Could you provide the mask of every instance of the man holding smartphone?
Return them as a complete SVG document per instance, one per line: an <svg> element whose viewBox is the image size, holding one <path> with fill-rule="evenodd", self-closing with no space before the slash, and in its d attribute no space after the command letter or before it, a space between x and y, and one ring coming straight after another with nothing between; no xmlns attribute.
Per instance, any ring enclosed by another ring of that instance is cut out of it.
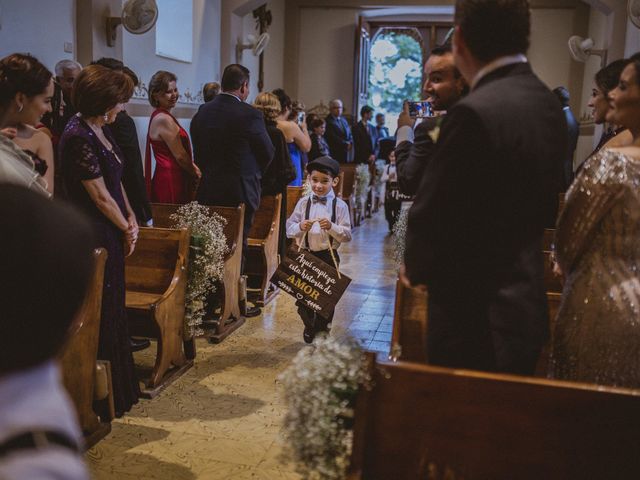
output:
<svg viewBox="0 0 640 480"><path fill-rule="evenodd" d="M433 49L424 67L425 81L423 88L423 96L430 105L432 112L439 116L423 115L421 122L416 125L416 115L411 115L409 102L405 102L403 110L398 120L398 130L396 134L396 158L399 184L401 192L407 195L414 195L422 178L422 173L435 146L436 130L440 121L438 117L444 114L459 100L468 93L469 88L461 74L455 66L451 46L446 45Z"/></svg>

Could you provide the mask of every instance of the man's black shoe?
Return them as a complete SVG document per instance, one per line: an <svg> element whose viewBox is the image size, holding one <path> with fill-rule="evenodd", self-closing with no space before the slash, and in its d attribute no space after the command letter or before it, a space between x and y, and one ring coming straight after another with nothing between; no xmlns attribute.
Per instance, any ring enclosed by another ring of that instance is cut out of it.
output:
<svg viewBox="0 0 640 480"><path fill-rule="evenodd" d="M150 347L150 341L147 339L140 339L130 338L130 347L132 352L135 352L143 350L149 347Z"/></svg>
<svg viewBox="0 0 640 480"><path fill-rule="evenodd" d="M303 339L306 344L311 344L313 341L315 336L315 332L313 328L311 328L305 327L304 331L303 332Z"/></svg>
<svg viewBox="0 0 640 480"><path fill-rule="evenodd" d="M246 308L245 317L248 318L259 316L261 314L261 310L259 307L251 306L247 306Z"/></svg>

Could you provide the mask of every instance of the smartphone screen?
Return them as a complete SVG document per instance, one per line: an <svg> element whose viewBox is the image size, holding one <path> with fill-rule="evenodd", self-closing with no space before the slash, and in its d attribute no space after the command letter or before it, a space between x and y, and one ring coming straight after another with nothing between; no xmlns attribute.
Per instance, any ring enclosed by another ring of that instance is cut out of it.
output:
<svg viewBox="0 0 640 480"><path fill-rule="evenodd" d="M409 112L411 117L421 118L422 117L428 117L432 116L432 111L430 102L425 101L421 101L417 102L408 102L409 108Z"/></svg>
<svg viewBox="0 0 640 480"><path fill-rule="evenodd" d="M305 111L304 113L303 111L298 113L298 123L300 126L304 122L305 116Z"/></svg>

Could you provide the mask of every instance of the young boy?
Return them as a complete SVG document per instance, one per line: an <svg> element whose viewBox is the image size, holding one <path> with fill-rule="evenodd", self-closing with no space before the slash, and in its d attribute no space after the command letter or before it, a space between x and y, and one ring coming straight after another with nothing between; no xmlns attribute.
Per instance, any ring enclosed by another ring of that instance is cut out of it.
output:
<svg viewBox="0 0 640 480"><path fill-rule="evenodd" d="M334 257L339 266L340 258L337 251L340 244L351 240L351 226L348 206L344 201L336 197L333 188L338 185L339 163L335 160L328 156L322 156L308 163L307 170L313 194L300 198L291 216L287 221L286 229L288 238L295 238L298 246L310 251L317 257L335 268L329 247L330 240L334 253ZM305 326L303 336L305 342L310 344L318 332L328 332L329 325L332 319L333 313L327 320L321 317L301 302L297 302L298 312Z"/></svg>
<svg viewBox="0 0 640 480"><path fill-rule="evenodd" d="M390 163L385 166L381 180L381 182L385 184L385 199L384 203L385 215L389 228L389 232L393 234L393 229L401 210L402 202L399 189L397 175L395 151L391 151L389 158Z"/></svg>

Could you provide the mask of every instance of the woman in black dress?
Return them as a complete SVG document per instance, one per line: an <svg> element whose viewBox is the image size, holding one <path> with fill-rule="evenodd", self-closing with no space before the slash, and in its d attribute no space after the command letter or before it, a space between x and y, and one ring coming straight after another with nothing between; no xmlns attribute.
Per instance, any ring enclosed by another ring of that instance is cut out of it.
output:
<svg viewBox="0 0 640 480"><path fill-rule="evenodd" d="M69 199L91 218L101 246L108 251L103 290L98 358L111 361L116 416L121 416L137 402L139 395L139 385L135 374L126 319L125 298L124 257L133 253L138 233L138 225L121 183L123 168L123 156L106 125L113 122L133 92L133 82L125 73L108 69L99 65L91 65L82 70L74 85L73 102L79 113L68 122L60 141L59 149L62 160L62 168Z"/></svg>
<svg viewBox="0 0 640 480"><path fill-rule="evenodd" d="M284 135L277 125L277 119L280 114L281 107L278 99L274 94L263 92L256 97L254 106L263 113L268 134L275 148L274 158L262 175L262 196L282 194L282 199L280 221L279 252L283 259L286 252L286 230L287 208L287 185L293 181L297 176Z"/></svg>

